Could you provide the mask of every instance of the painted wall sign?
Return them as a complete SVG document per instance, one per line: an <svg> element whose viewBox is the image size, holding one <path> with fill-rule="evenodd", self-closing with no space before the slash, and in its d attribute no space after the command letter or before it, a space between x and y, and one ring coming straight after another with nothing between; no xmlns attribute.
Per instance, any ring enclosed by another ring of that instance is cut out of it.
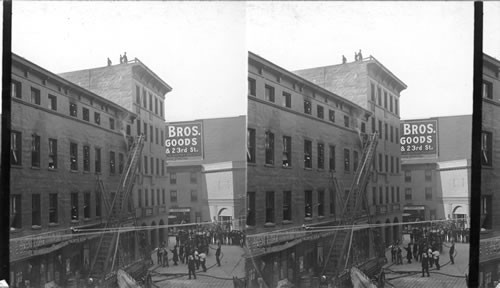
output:
<svg viewBox="0 0 500 288"><path fill-rule="evenodd" d="M203 159L203 153L202 122L198 121L196 122L183 122L167 124L166 131L165 150L167 161L172 160L199 160Z"/></svg>
<svg viewBox="0 0 500 288"><path fill-rule="evenodd" d="M438 139L437 135L438 127L437 120L421 120L417 121L406 121L401 123L401 129L400 146L402 155L430 155L434 154L437 155L438 149Z"/></svg>

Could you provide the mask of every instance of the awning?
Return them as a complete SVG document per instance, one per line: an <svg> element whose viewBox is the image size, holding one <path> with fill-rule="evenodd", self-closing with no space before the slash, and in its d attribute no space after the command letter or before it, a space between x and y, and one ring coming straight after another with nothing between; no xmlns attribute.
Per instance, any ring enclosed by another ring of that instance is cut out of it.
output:
<svg viewBox="0 0 500 288"><path fill-rule="evenodd" d="M425 206L404 206L404 208L402 209L407 210L425 210Z"/></svg>

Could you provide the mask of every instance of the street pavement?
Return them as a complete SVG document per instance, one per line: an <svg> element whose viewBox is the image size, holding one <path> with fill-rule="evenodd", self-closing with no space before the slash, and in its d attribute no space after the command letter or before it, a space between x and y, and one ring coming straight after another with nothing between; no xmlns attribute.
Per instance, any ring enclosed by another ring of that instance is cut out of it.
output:
<svg viewBox="0 0 500 288"><path fill-rule="evenodd" d="M389 249L386 253L386 257L390 262L383 267L386 273L386 287L411 288L432 288L436 287L443 288L456 288L467 287L465 277L468 273L469 253L469 243L455 243L456 254L455 259L455 264L451 265L447 247L443 247L443 251L440 256L439 262L441 266L441 270L436 270L435 266L429 269L430 273L430 277L422 277L422 272L421 263L412 258L412 263L408 265L406 258L406 252L403 248L403 265L398 265L391 263L391 254ZM408 241L404 241L404 247L407 247ZM451 243L443 243L447 246Z"/></svg>
<svg viewBox="0 0 500 288"><path fill-rule="evenodd" d="M176 267L171 260L172 255L169 251L169 267L161 267L158 265L156 253L153 253L152 258L155 265L150 268L153 282L156 287L172 287L179 288L190 287L199 288L203 287L212 288L230 288L234 287L233 282L233 276L240 278L245 277L244 262L244 249L236 245L221 245L221 267L217 266L215 254L216 249L216 245L210 245L210 250L206 262L207 272L203 272L203 269L196 270L196 275L197 279L193 279L189 280L187 264L182 264L180 261ZM173 248L172 244L169 248Z"/></svg>

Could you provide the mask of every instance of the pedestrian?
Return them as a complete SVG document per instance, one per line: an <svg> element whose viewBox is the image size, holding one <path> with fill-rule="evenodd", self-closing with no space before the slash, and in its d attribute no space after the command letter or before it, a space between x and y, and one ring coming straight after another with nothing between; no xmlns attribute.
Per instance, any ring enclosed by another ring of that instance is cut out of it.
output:
<svg viewBox="0 0 500 288"><path fill-rule="evenodd" d="M188 269L189 280L190 279L192 274L195 280L196 279L195 268L195 263L193 255L189 255L187 259Z"/></svg>
<svg viewBox="0 0 500 288"><path fill-rule="evenodd" d="M429 267L432 268L433 266L433 258L432 249L430 248L427 250Z"/></svg>
<svg viewBox="0 0 500 288"><path fill-rule="evenodd" d="M393 264L396 260L396 247L393 243L390 247L391 251L391 261Z"/></svg>
<svg viewBox="0 0 500 288"><path fill-rule="evenodd" d="M169 267L168 252L167 248L165 248L167 247L163 248L163 257L162 262L163 260L163 267Z"/></svg>
<svg viewBox="0 0 500 288"><path fill-rule="evenodd" d="M418 261L419 260L418 257L419 256L418 251L418 246L419 246L417 242L416 241L413 245L413 255L415 259L415 261Z"/></svg>
<svg viewBox="0 0 500 288"><path fill-rule="evenodd" d="M162 266L163 255L161 254L163 254L163 250L162 247L158 247L157 250L157 264L161 266Z"/></svg>
<svg viewBox="0 0 500 288"><path fill-rule="evenodd" d="M198 270L199 270L200 265L200 261L198 249L196 248L195 247L194 253L193 253L195 261L197 271Z"/></svg>
<svg viewBox="0 0 500 288"><path fill-rule="evenodd" d="M172 254L173 254L172 259L173 261L175 266L179 265L176 263L179 261L177 249L177 245L175 245L173 250L171 250Z"/></svg>
<svg viewBox="0 0 500 288"><path fill-rule="evenodd" d="M425 272L427 273L427 277L430 277L429 270L428 256L426 252L425 252L423 253L422 253L421 257L422 273L422 277L425 277Z"/></svg>
<svg viewBox="0 0 500 288"><path fill-rule="evenodd" d="M449 250L449 255L451 264L454 264L454 259L455 247L455 243L453 240L451 246Z"/></svg>
<svg viewBox="0 0 500 288"><path fill-rule="evenodd" d="M397 249L397 262L398 266L400 264L402 265L403 264L402 255L402 250L400 246L398 244Z"/></svg>
<svg viewBox="0 0 500 288"><path fill-rule="evenodd" d="M218 247L215 254L216 258L217 264L220 268L221 265L220 263L221 249L221 245L222 244L218 243Z"/></svg>
<svg viewBox="0 0 500 288"><path fill-rule="evenodd" d="M207 270L206 265L206 254L203 252L202 251L199 255L200 260L200 264L204 272L208 271Z"/></svg>
<svg viewBox="0 0 500 288"><path fill-rule="evenodd" d="M407 255L407 259L409 264L411 264L412 256L412 249L410 245L411 245L409 242L407 248L405 248Z"/></svg>
<svg viewBox="0 0 500 288"><path fill-rule="evenodd" d="M180 261L183 265L184 263L184 244L181 244L179 248L179 255Z"/></svg>
<svg viewBox="0 0 500 288"><path fill-rule="evenodd" d="M438 271L439 269L440 271L439 256L440 254L438 250L434 250L433 253L433 260L435 265Z"/></svg>

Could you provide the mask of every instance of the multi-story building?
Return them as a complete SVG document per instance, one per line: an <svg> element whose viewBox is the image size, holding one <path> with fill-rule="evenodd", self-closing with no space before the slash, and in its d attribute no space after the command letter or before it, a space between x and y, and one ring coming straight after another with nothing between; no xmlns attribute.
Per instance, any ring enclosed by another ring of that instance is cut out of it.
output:
<svg viewBox="0 0 500 288"><path fill-rule="evenodd" d="M60 74L60 76L121 106L138 116L133 125L126 126L126 133L133 136L144 135L145 141L138 174L132 195L137 218L141 219L141 225L149 227L145 236L148 244L155 247L167 239L167 230L165 226L168 222L167 202L168 198L166 194L167 178L165 167L165 149L164 145L165 133L165 123L164 104L166 94L173 89L139 60L136 58L130 61L120 64L90 69L79 70Z"/></svg>
<svg viewBox="0 0 500 288"><path fill-rule="evenodd" d="M400 92L407 88L406 84L402 81L376 59L372 55L357 61L335 65L299 70L294 73L370 111L371 115L365 124L361 123L361 131L366 131L370 133L377 132L379 137L374 163L375 167L372 180L367 189L368 202L375 222L387 224L380 232L386 245L400 239L401 226L397 224L402 222L401 190L402 176L400 167L401 155L399 143L400 127Z"/></svg>
<svg viewBox="0 0 500 288"><path fill-rule="evenodd" d="M377 61L372 58L354 63L346 63L342 70L331 66L299 71L293 73L253 53L249 53L248 67L247 196L247 238L250 254L247 264L247 270L251 285L257 285L257 278L261 276L268 287L275 287L280 280L287 279L294 283L299 283L303 277L324 272L324 268L332 256L332 233L326 233L312 237L299 237L303 226L312 227L333 226L342 218L342 203L338 200L348 195L356 170L361 169L360 162L363 154L362 141L364 134L378 132L380 137L377 152L374 157L374 171L367 189L363 191L367 199L362 208L372 219L372 223L387 223L386 229L373 239L365 228L354 233L352 261L362 261L377 254L373 242L391 242L400 237L399 227L389 224L401 222L401 215L399 189L400 181L398 133L399 125L399 94L406 86ZM357 77L344 78L341 74L357 73ZM329 79L322 83L316 79Z"/></svg>
<svg viewBox="0 0 500 288"><path fill-rule="evenodd" d="M456 227L467 228L470 221L470 165L472 126L472 115L460 115L458 116L436 117L424 119L403 120L401 124L401 132L402 169L404 176L404 181L402 186L404 193L404 213L403 222L438 220L450 219L459 220Z"/></svg>
<svg viewBox="0 0 500 288"><path fill-rule="evenodd" d="M498 190L500 178L500 101L500 61L484 53L483 58L483 76L482 91L483 95L482 116L481 159L482 168L481 173L481 205L480 209L481 221L480 247L479 264L479 277L480 287L493 287L493 283L500 280L500 255L499 251L500 243L500 212L498 208L500 205L500 194Z"/></svg>
<svg viewBox="0 0 500 288"><path fill-rule="evenodd" d="M201 130L201 143L200 148L203 152L199 157L187 159L172 159L167 162L167 170L169 178L168 186L168 192L170 196L169 217L169 224L212 222L223 222L228 229L235 230L243 230L246 213L245 205L246 173L245 148L245 138L246 116L237 117L204 119L187 122L177 122L167 123L167 131L170 131L169 126L180 127L187 127L198 124Z"/></svg>
<svg viewBox="0 0 500 288"><path fill-rule="evenodd" d="M12 54L11 97L12 104L10 162L11 160L10 199L10 287L43 287L47 283L55 282L62 286L70 285L71 280L88 270L99 239L97 235L77 236L72 234L73 229L101 228L109 212L105 205L111 199L96 186L96 178L110 191L117 189L124 171L124 164L128 156L126 130L133 122L137 115L115 103L77 85L19 56ZM129 263L140 257L133 233L123 233L122 244L127 246L126 254L122 254L122 262Z"/></svg>

